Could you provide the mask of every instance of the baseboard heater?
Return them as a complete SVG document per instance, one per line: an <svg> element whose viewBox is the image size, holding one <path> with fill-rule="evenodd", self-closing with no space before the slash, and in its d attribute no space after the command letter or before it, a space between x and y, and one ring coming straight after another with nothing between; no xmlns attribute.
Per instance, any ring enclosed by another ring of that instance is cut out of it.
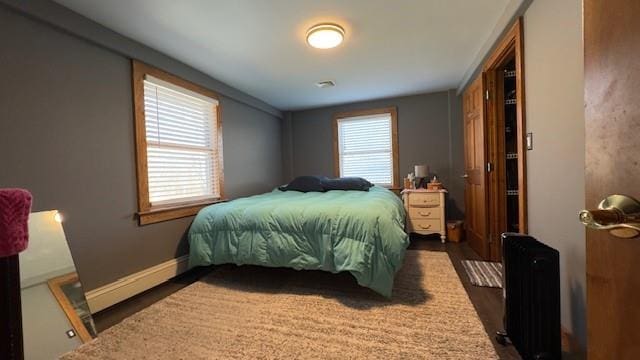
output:
<svg viewBox="0 0 640 360"><path fill-rule="evenodd" d="M560 294L559 271L559 252L530 236L519 234L506 233L502 235L503 271L504 320L505 331L498 332L497 337L498 342L502 344L512 343L524 359L561 359Z"/></svg>

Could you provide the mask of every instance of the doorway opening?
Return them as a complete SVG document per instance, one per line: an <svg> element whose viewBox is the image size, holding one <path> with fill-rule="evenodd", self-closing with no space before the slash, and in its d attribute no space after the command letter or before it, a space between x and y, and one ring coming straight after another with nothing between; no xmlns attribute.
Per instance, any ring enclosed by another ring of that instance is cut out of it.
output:
<svg viewBox="0 0 640 360"><path fill-rule="evenodd" d="M487 162L487 204L489 217L488 222L488 255L484 257L494 261L500 261L502 254L500 235L505 232L527 233L526 145L525 109L522 29L522 21L518 20L504 38L487 62L483 70L486 88Z"/></svg>

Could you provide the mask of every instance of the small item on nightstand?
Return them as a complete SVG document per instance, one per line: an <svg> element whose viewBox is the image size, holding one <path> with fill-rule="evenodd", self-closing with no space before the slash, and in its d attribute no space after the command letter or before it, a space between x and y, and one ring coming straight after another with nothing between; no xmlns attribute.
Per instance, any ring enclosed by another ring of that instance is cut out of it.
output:
<svg viewBox="0 0 640 360"><path fill-rule="evenodd" d="M443 189L443 187L442 183L438 180L436 176L434 176L432 180L427 184L427 189L430 190L438 190Z"/></svg>
<svg viewBox="0 0 640 360"><path fill-rule="evenodd" d="M415 189L415 177L414 173L409 173L407 178L405 180L404 188L407 189ZM409 183L407 186L407 182Z"/></svg>
<svg viewBox="0 0 640 360"><path fill-rule="evenodd" d="M411 180L407 177L408 178L404 178L404 182L403 187L404 189L408 189L411 188Z"/></svg>

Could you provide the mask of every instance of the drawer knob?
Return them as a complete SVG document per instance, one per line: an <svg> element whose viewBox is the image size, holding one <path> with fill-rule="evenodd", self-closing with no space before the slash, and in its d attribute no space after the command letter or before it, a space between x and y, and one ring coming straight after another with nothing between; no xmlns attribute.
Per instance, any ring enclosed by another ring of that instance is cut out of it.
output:
<svg viewBox="0 0 640 360"><path fill-rule="evenodd" d="M427 229L431 228L431 224L430 224L426 226L425 226L421 224L418 226L423 229Z"/></svg>
<svg viewBox="0 0 640 360"><path fill-rule="evenodd" d="M420 212L418 213L422 216L430 216L431 214L431 212L423 213L425 212Z"/></svg>

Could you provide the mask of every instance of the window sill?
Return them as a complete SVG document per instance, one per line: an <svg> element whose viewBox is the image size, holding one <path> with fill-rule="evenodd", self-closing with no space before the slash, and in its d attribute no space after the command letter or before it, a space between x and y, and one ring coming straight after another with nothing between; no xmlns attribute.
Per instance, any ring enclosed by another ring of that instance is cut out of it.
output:
<svg viewBox="0 0 640 360"><path fill-rule="evenodd" d="M139 225L146 225L170 220L192 216L198 213L198 211L207 206L218 203L226 202L226 199L207 200L176 205L172 205L152 208L148 210L139 212L137 213L139 220Z"/></svg>

